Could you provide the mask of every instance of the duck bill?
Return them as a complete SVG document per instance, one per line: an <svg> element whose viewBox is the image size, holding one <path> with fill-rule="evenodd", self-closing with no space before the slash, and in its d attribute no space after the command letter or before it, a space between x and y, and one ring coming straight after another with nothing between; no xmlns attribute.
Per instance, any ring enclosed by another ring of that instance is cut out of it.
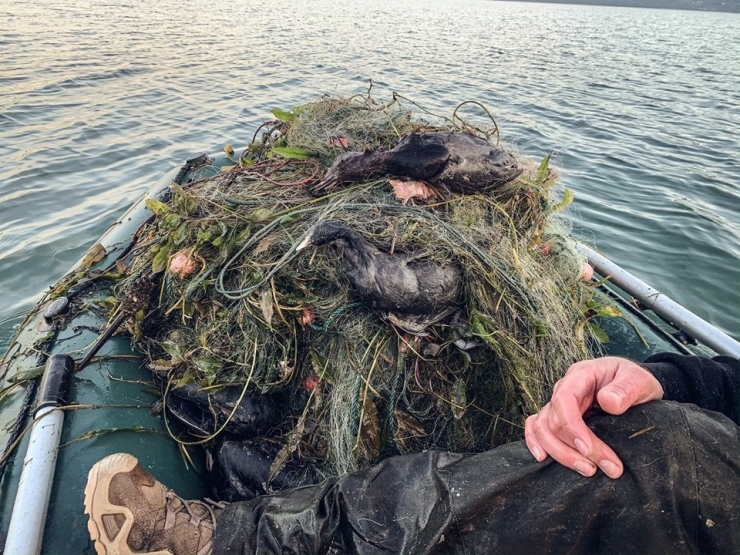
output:
<svg viewBox="0 0 740 555"><path fill-rule="evenodd" d="M517 166L513 166L506 171L502 174L500 184L504 185L512 181L520 176L523 172L523 168Z"/></svg>
<svg viewBox="0 0 740 555"><path fill-rule="evenodd" d="M330 172L322 181L315 185L310 187L310 190L313 195L323 195L329 193L339 185L339 181L336 176Z"/></svg>
<svg viewBox="0 0 740 555"><path fill-rule="evenodd" d="M312 244L312 240L313 230L314 229L310 230L306 237L300 242L296 248L296 252L303 250Z"/></svg>

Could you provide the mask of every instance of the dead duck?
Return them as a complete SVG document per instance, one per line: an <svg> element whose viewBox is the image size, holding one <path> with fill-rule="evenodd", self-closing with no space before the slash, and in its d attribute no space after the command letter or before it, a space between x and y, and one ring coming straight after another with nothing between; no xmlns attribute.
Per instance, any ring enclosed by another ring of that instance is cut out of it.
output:
<svg viewBox="0 0 740 555"><path fill-rule="evenodd" d="M432 323L453 312L460 296L462 280L460 268L451 263L443 267L434 263L424 255L399 253L391 254L380 251L357 232L341 222L328 220L320 223L313 227L296 250L301 250L311 245L316 246L336 242L341 245L342 266L349 281L362 296L371 300L374 306L380 310L404 314L427 315L427 319Z"/></svg>
<svg viewBox="0 0 740 555"><path fill-rule="evenodd" d="M194 433L206 436L213 434L223 425L226 433L236 436L251 438L259 435L276 423L279 413L273 396L253 391L243 394L243 386L229 386L215 393L209 393L199 388L196 384L191 383L170 390L166 398L166 406L172 416Z"/></svg>
<svg viewBox="0 0 740 555"><path fill-rule="evenodd" d="M402 139L392 150L385 151L348 152L337 157L322 181L310 189L313 194L324 194L345 183L364 180L376 176L388 175L425 181L438 187L445 187L454 192L470 194L487 191L512 181L522 173L514 157L502 148L491 144L484 139L465 133L429 133L425 134L411 133Z"/></svg>

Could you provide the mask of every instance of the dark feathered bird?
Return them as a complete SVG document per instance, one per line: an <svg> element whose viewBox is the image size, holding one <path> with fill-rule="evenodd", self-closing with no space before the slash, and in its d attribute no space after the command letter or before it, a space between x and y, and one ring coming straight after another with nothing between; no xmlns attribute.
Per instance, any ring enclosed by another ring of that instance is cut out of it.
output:
<svg viewBox="0 0 740 555"><path fill-rule="evenodd" d="M437 265L425 256L400 253L392 254L382 252L367 241L357 232L339 221L325 221L312 228L307 238L298 246L298 251L310 245L320 245L333 242L341 243L342 250L342 265L347 278L360 294L372 300L375 306L381 310L430 316L429 324L451 313L460 295L462 279L460 269L452 263L445 266Z"/></svg>
<svg viewBox="0 0 740 555"><path fill-rule="evenodd" d="M378 176L388 175L426 181L430 184L445 187L455 192L466 193L484 192L510 182L522 173L514 157L503 149L481 138L464 133L439 133L421 134L413 133L403 138L391 151L348 152L340 155L329 169L324 180L310 190L315 194L323 194L342 184Z"/></svg>

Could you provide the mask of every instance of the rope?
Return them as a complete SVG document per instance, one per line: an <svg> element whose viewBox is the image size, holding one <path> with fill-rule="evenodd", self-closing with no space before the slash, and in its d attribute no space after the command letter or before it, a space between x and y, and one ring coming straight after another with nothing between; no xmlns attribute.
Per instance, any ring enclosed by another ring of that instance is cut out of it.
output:
<svg viewBox="0 0 740 555"><path fill-rule="evenodd" d="M268 273L254 285L243 289L231 290L227 289L224 282L226 273L229 269L243 254L247 249L265 236L274 228L298 214L314 213L320 210L322 206L311 206L305 208L289 211L289 213L275 219L255 234L224 264L219 273L215 287L216 291L231 300L239 300L244 299L263 286L296 256L296 248L305 237L294 243L288 251L276 262ZM336 202L325 207L318 217L319 221L325 219L339 206Z"/></svg>
<svg viewBox="0 0 740 555"><path fill-rule="evenodd" d="M360 430L363 423L359 421L360 406L359 408L359 401L361 390L362 381L360 376L357 374L355 381L353 389L352 398L352 403L350 409L350 422L357 422L358 430L358 434Z"/></svg>
<svg viewBox="0 0 740 555"><path fill-rule="evenodd" d="M20 437L24 431L23 425L27 418L32 404L32 399L34 398L39 381L39 378L31 380L23 400L23 406L10 431L5 449L1 458L0 469L0 481L2 481L6 467L11 460L9 456L10 452L14 449Z"/></svg>
<svg viewBox="0 0 740 555"><path fill-rule="evenodd" d="M311 323L309 327L313 330L321 332L326 332L333 323L336 318L344 312L363 305L359 302L354 302L337 308L333 311L322 325L316 325Z"/></svg>

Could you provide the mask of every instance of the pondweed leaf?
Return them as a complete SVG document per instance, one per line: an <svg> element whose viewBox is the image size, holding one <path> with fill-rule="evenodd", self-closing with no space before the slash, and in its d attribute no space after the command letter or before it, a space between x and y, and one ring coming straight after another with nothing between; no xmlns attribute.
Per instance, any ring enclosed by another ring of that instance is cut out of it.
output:
<svg viewBox="0 0 740 555"><path fill-rule="evenodd" d="M147 199L145 204L147 209L157 215L167 214L170 210L169 206L162 202L155 199Z"/></svg>
<svg viewBox="0 0 740 555"><path fill-rule="evenodd" d="M94 264L102 260L107 254L106 250L100 243L96 243L88 252L80 265L80 269L86 269L90 267Z"/></svg>
<svg viewBox="0 0 740 555"><path fill-rule="evenodd" d="M160 246L152 260L152 273L155 274L162 272L166 267L169 260L170 248L169 244Z"/></svg>
<svg viewBox="0 0 740 555"><path fill-rule="evenodd" d="M210 228L206 230L200 229L197 230L197 244L202 244L211 241L212 237L212 232Z"/></svg>
<svg viewBox="0 0 740 555"><path fill-rule="evenodd" d="M537 180L541 183L546 181L549 175L549 162L553 153L548 153L539 165L537 169Z"/></svg>
<svg viewBox="0 0 740 555"><path fill-rule="evenodd" d="M381 432L377 408L374 402L370 398L365 398L362 408L362 417L360 435L360 454L363 459L370 461L377 459L380 452Z"/></svg>
<svg viewBox="0 0 740 555"><path fill-rule="evenodd" d="M291 147L273 147L270 152L278 155L288 159L299 160L306 160L312 157L309 152L302 149Z"/></svg>
<svg viewBox="0 0 740 555"><path fill-rule="evenodd" d="M198 369L203 373L207 375L211 375L217 373L221 369L222 365L221 361L214 358L208 357L203 357L192 360L193 362Z"/></svg>
<svg viewBox="0 0 740 555"><path fill-rule="evenodd" d="M552 212L559 212L563 210L569 206L573 202L574 196L571 190L565 188L564 190L563 197L560 202L553 207Z"/></svg>
<svg viewBox="0 0 740 555"><path fill-rule="evenodd" d="M179 245L188 239L189 235L189 230L186 224L182 223L173 233L172 238L175 245Z"/></svg>
<svg viewBox="0 0 740 555"><path fill-rule="evenodd" d="M265 289L260 292L259 297L259 303L262 313L264 320L268 327L271 325L272 318L274 313L274 307L270 289Z"/></svg>
<svg viewBox="0 0 740 555"><path fill-rule="evenodd" d="M165 216L164 221L164 225L169 229L175 229L179 226L182 219L180 215L172 213Z"/></svg>
<svg viewBox="0 0 740 555"><path fill-rule="evenodd" d="M254 222L263 222L268 220L272 217L273 213L269 208L258 208L250 213L249 219Z"/></svg>
<svg viewBox="0 0 740 555"><path fill-rule="evenodd" d="M465 414L467 402L466 393L466 385L465 381L461 379L457 379L454 383L450 393L450 397L452 412L455 419L458 420Z"/></svg>
<svg viewBox="0 0 740 555"><path fill-rule="evenodd" d="M603 329L593 322L587 322L587 326L591 335L600 343L603 344L609 343L609 338L607 334Z"/></svg>
<svg viewBox="0 0 740 555"><path fill-rule="evenodd" d="M275 117L277 119L284 122L289 122L293 121L295 117L295 113L291 111L286 111L278 108L272 109L272 113Z"/></svg>
<svg viewBox="0 0 740 555"><path fill-rule="evenodd" d="M598 315L604 317L617 317L624 316L622 312L619 308L612 306L604 306L597 309Z"/></svg>

